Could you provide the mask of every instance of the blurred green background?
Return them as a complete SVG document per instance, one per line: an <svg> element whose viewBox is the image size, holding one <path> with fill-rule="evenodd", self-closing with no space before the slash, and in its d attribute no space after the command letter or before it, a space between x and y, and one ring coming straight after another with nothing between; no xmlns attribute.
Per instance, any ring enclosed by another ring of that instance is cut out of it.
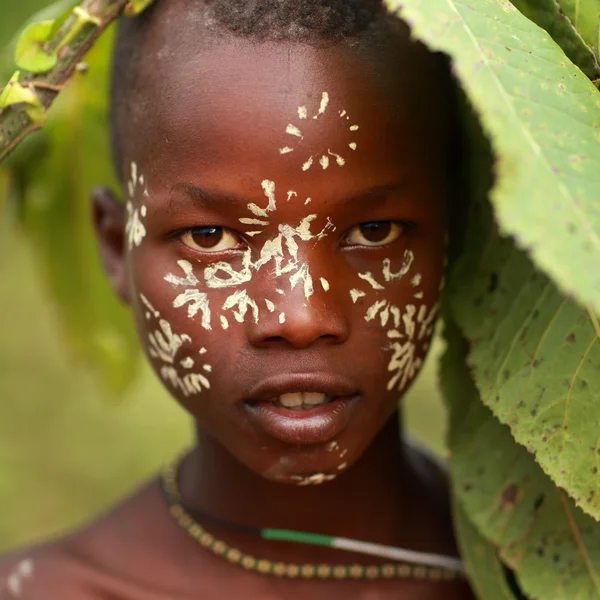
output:
<svg viewBox="0 0 600 600"><path fill-rule="evenodd" d="M144 366L123 398L116 398L104 390L92 372L69 354L62 336L55 301L45 285L35 241L24 236L17 228L15 219L0 217L0 417L0 551L43 539L80 524L130 492L166 459L191 442L191 423ZM432 356L406 401L408 427L434 451L443 454L444 415L436 384L436 362L440 347L436 343ZM0 0L0 47L4 47L27 18L49 3L36 0Z"/></svg>

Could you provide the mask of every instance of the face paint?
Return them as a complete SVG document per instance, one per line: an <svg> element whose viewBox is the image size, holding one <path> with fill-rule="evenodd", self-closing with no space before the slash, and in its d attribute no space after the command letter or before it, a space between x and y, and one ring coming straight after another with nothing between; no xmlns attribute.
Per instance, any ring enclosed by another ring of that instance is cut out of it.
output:
<svg viewBox="0 0 600 600"><path fill-rule="evenodd" d="M27 581L32 579L34 572L34 563L32 559L25 559L19 563L13 571L9 575L7 581L7 589L10 595L14 597L21 597L23 593L23 589L24 585Z"/></svg>
<svg viewBox="0 0 600 600"><path fill-rule="evenodd" d="M339 167L343 167L346 163L345 158L340 154L328 149L326 154L317 154L311 155L303 160L301 164L302 171L305 172L312 168L316 161L324 171L330 167L332 156ZM313 120L317 120L325 115L330 104L330 97L328 92L323 92L317 113L313 116ZM289 123L286 128L285 133L301 140L305 139L302 130L292 123ZM300 106L297 110L299 120L306 120L308 117L308 108L305 106ZM287 144L278 150L281 155L288 155L296 150ZM348 143L348 147L354 152L357 148L357 143L352 141ZM359 130L359 125L353 125L348 128L349 132L353 133ZM342 110L338 113L341 118L349 119L346 110Z"/></svg>
<svg viewBox="0 0 600 600"><path fill-rule="evenodd" d="M313 117L313 119L317 119L325 113L329 104L329 96L327 92L323 92L318 114Z"/></svg>
<svg viewBox="0 0 600 600"><path fill-rule="evenodd" d="M127 184L127 188L129 197L126 203L127 219L125 229L128 246L130 251L135 247L139 247L147 234L146 229L143 223L143 219L147 216L147 207L142 203L139 209L133 207L139 184L143 187L143 196L147 197L149 195L143 175L138 176L138 168L136 162L131 162L130 167L130 178Z"/></svg>
<svg viewBox="0 0 600 600"><path fill-rule="evenodd" d="M227 298L222 307L224 311L233 309L237 306L237 310L233 310L234 317L239 323L243 323L246 315L249 309L252 311L254 323L258 323L259 317L259 308L255 301L250 298L245 290L239 290Z"/></svg>
<svg viewBox="0 0 600 600"><path fill-rule="evenodd" d="M401 279L408 273L411 268L414 261L414 255L411 250L406 250L404 254L402 266L398 272L394 273L391 270L391 266L390 259L386 259L384 260L382 273L386 282L388 282Z"/></svg>
<svg viewBox="0 0 600 600"><path fill-rule="evenodd" d="M195 361L190 355L179 358L181 350L185 348L185 344L191 344L192 340L187 334L176 334L167 320L160 317L160 313L155 309L146 296L139 294L142 303L147 309L146 315L147 319L153 318L159 321L157 329L148 334L148 352L149 356L162 364L159 370L160 375L164 382L176 390L180 390L186 397L191 395L198 394L204 389L210 389L210 384L208 379L200 373L187 373L181 375L176 365L187 371L191 370L195 365Z"/></svg>
<svg viewBox="0 0 600 600"><path fill-rule="evenodd" d="M320 485L326 482L334 480L337 476L334 474L329 474L320 473L310 476L306 477L296 476L292 476L291 479L296 482L297 486L301 486Z"/></svg>
<svg viewBox="0 0 600 600"><path fill-rule="evenodd" d="M366 296L366 293L360 290L356 289L352 289L351 291L350 289L350 295L354 304L358 301L359 298Z"/></svg>
<svg viewBox="0 0 600 600"><path fill-rule="evenodd" d="M374 290L384 290L385 288L380 284L376 281L371 272L367 272L365 273L359 273L358 276L362 279L369 283Z"/></svg>
<svg viewBox="0 0 600 600"><path fill-rule="evenodd" d="M424 303L417 308L414 304L407 304L403 310L384 299L379 299L368 307L364 318L366 322L372 322L379 316L381 328L391 327L385 334L391 342L389 348L392 353L387 370L393 373L387 385L388 392L396 388L400 391L414 378L422 365L422 361L416 354L417 349L415 341L420 341L433 334L433 324L440 306L436 305L430 310ZM413 251L405 250L400 271L392 272L391 260L387 258L382 261L381 275L386 283L380 283L371 272L357 274L359 278L368 283L377 292L385 291L387 284L400 280L408 274L414 262ZM354 289L349 291L353 302L367 295L363 290ZM421 274L415 274L410 281L412 287L418 287L422 282ZM423 292L417 292L413 296L423 298ZM417 326L419 326L418 340L416 334ZM423 352L428 349L421 344Z"/></svg>
<svg viewBox="0 0 600 600"><path fill-rule="evenodd" d="M145 206L142 206L141 213L138 209L134 209L131 201L126 202L126 208L128 216L125 228L126 235L129 250L132 250L134 246L138 248L141 244L147 233L140 214L145 215Z"/></svg>

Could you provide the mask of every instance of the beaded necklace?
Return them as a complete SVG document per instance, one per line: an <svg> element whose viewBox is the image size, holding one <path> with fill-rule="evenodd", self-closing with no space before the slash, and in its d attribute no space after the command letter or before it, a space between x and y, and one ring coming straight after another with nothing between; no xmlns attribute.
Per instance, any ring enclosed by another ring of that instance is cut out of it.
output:
<svg viewBox="0 0 600 600"><path fill-rule="evenodd" d="M395 562L379 565L362 565L296 564L256 558L228 545L205 530L182 504L177 482L178 462L174 461L163 468L161 476L162 487L168 502L170 513L177 523L199 544L214 554L247 570L278 577L313 579L380 579L407 578L449 581L466 578L463 563L457 558L408 550L345 538L281 529L258 529L228 522L194 511L202 520L259 536L264 539L294 542L340 549L390 559Z"/></svg>

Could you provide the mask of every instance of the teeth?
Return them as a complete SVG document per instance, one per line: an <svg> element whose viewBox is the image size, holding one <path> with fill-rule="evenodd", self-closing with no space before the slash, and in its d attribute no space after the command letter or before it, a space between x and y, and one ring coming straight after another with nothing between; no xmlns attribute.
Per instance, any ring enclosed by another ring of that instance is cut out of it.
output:
<svg viewBox="0 0 600 600"><path fill-rule="evenodd" d="M321 393L303 393L303 403L311 405L317 405L325 402L327 399L326 395Z"/></svg>
<svg viewBox="0 0 600 600"><path fill-rule="evenodd" d="M303 398L304 394L299 392L294 393L288 393L284 394L279 397L279 402L287 408L293 408L301 406L303 403Z"/></svg>
<svg viewBox="0 0 600 600"><path fill-rule="evenodd" d="M326 403L329 399L324 393L311 393L295 392L283 394L278 398L279 403L286 408L295 409L301 408L302 406L311 407Z"/></svg>

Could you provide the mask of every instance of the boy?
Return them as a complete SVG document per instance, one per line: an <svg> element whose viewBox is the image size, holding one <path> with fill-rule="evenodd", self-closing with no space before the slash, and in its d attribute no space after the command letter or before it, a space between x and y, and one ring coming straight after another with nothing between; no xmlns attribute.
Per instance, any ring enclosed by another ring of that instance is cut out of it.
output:
<svg viewBox="0 0 600 600"><path fill-rule="evenodd" d="M184 459L93 524L67 538L5 559L0 565L1 598L145 600L307 598L471 598L468 586L459 575L445 477L433 463L401 440L396 413L397 402L419 371L432 335L441 293L445 261L447 170L450 142L448 77L438 59L409 39L408 31L374 0L195 0L159 0L141 18L121 26L116 51L112 105L114 154L127 199L125 207L103 189L94 192L94 219L107 275L117 294L132 307L142 343L157 376L197 422L197 445ZM265 528L322 534L421 552L411 568L391 552L383 557L364 556L374 547L354 543L352 552L267 538Z"/></svg>

